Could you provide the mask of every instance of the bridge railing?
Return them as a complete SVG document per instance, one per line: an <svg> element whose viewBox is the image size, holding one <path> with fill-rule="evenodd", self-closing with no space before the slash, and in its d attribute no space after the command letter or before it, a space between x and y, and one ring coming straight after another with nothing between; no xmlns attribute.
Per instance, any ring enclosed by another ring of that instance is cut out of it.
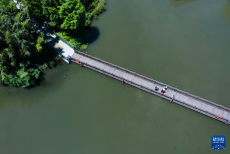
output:
<svg viewBox="0 0 230 154"><path fill-rule="evenodd" d="M207 100L191 94L187 92L181 90L168 85L160 82L139 74L129 70L116 65L100 59L87 54L79 51L75 50L76 53L80 54L95 60L108 65L121 70L129 73L135 76L137 76L145 80L149 80L151 82L156 83L162 86L163 86L167 85L168 89L169 89L180 92L181 93L185 95L200 101L204 102L208 104L210 104L219 108L221 108L225 110L230 111L230 109L221 105L217 104Z"/></svg>
<svg viewBox="0 0 230 154"><path fill-rule="evenodd" d="M216 115L212 113L192 105L176 99L174 99L174 103L175 102L181 105L189 108L196 111L209 116L213 118L216 118ZM124 79L125 82L141 89L149 92L159 96L165 98L169 100L172 98L168 96L163 94L159 94L159 92L157 92L154 90L149 88L133 82L130 80ZM93 66L87 63L84 63L84 65L96 71L98 71L102 73L117 79L121 81L123 80L123 78L112 73L110 73L95 66ZM222 117L219 119L217 119L223 122L228 122L228 119ZM80 61L77 62L76 59L75 59L71 57L70 59L75 62L79 64Z"/></svg>

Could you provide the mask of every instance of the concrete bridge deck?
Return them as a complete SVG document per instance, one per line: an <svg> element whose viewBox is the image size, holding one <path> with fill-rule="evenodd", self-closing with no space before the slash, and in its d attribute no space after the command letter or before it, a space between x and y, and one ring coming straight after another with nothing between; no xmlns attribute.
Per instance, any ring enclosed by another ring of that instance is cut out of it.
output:
<svg viewBox="0 0 230 154"><path fill-rule="evenodd" d="M160 82L141 75L131 71L118 66L102 60L87 54L77 51L76 51L70 59L74 62L79 64L83 64L84 67L87 67L101 73L121 81L123 80L126 83L151 93L168 100L172 100L171 99L174 94L175 97L173 101L173 102L203 114L223 122L230 122L230 109L199 97L188 93L173 87L167 85L168 88L164 94L161 93L161 90L166 84ZM158 91L155 90L155 86L156 86L160 87Z"/></svg>

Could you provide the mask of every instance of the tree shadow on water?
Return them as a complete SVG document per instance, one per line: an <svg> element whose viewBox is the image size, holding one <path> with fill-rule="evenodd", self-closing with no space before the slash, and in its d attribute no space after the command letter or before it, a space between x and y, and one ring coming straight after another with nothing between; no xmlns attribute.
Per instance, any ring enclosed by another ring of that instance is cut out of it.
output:
<svg viewBox="0 0 230 154"><path fill-rule="evenodd" d="M89 42L89 44L93 44L99 37L100 36L100 32L98 28L96 27L91 27L90 32L91 36Z"/></svg>
<svg viewBox="0 0 230 154"><path fill-rule="evenodd" d="M33 60L34 58L33 63L38 65L44 68L44 70L49 69L61 64L61 58L58 56L61 56L64 51L63 50L63 46L62 48L59 44L58 46L59 38L54 38L50 35L53 35L53 32L46 29L42 29L41 32L42 32L46 35L44 37L45 43L43 44L43 48L38 54L34 55ZM43 71L41 71L39 75L38 81L37 79L35 82L36 83L25 88L28 89L35 88L35 87L40 85L44 80L45 82L45 75Z"/></svg>
<svg viewBox="0 0 230 154"><path fill-rule="evenodd" d="M59 68L58 71L51 71L53 72L49 74L48 80L44 80L44 82L42 82L38 83L42 85L42 86L34 88L36 86L32 87L23 88L19 87L1 86L0 87L0 98L1 96L0 105L0 110L4 109L7 105L13 105L13 106L17 105L17 104L22 106L23 107L30 108L35 104L40 103L42 99L43 99L59 90L63 87L66 80L66 78L61 75L66 73L67 69L63 69L65 65L59 64L62 65L60 70ZM42 74L45 79L44 75L46 74L42 73Z"/></svg>

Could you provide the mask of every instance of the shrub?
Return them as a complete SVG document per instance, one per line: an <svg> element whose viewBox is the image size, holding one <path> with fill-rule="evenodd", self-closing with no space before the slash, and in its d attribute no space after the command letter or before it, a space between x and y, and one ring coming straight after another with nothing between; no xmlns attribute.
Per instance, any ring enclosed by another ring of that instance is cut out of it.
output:
<svg viewBox="0 0 230 154"><path fill-rule="evenodd" d="M93 6L94 4L94 7L92 8L94 8L92 12L92 16L95 17L101 13L105 10L105 0L98 0L94 1L97 2L95 7L95 4L92 3Z"/></svg>

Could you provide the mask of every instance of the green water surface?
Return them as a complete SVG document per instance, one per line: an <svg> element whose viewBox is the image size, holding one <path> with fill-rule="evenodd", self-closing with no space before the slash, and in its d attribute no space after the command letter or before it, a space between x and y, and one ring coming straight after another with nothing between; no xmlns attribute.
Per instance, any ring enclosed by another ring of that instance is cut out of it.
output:
<svg viewBox="0 0 230 154"><path fill-rule="evenodd" d="M230 127L216 120L177 105L128 85L124 85L120 82L86 68L82 68L75 64L63 64L45 72L46 81L39 86L31 89L26 89L0 86L0 154L154 154L201 154L230 153ZM107 0L106 10L98 19L93 21L92 28L93 37L89 48L85 51L92 55L170 85L225 106L230 108L230 51L230 1L226 0ZM226 149L221 151L211 150L211 139L212 135L226 135Z"/></svg>

